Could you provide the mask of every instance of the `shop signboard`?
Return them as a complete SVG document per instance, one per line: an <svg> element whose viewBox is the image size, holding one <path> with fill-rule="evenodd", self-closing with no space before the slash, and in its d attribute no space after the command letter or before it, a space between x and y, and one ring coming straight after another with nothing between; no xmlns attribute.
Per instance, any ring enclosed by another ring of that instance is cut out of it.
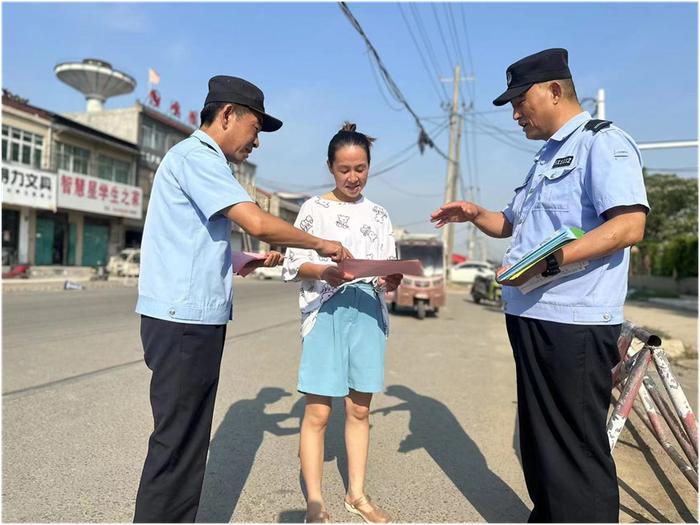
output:
<svg viewBox="0 0 700 525"><path fill-rule="evenodd" d="M141 188L85 175L59 171L58 182L58 207L99 214L138 219L142 219L142 192Z"/></svg>
<svg viewBox="0 0 700 525"><path fill-rule="evenodd" d="M57 175L52 173L17 164L4 162L2 166L2 200L3 204L9 204L56 211L57 201Z"/></svg>

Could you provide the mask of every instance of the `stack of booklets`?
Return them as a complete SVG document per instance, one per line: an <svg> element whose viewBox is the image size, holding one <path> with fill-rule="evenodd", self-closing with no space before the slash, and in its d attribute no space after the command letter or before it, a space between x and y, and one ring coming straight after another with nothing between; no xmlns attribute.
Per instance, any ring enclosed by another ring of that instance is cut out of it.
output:
<svg viewBox="0 0 700 525"><path fill-rule="evenodd" d="M526 254L512 266L498 277L498 282L503 282L516 279L540 261L556 251L566 244L582 237L585 232L579 228L573 227L563 227L541 243L535 248Z"/></svg>

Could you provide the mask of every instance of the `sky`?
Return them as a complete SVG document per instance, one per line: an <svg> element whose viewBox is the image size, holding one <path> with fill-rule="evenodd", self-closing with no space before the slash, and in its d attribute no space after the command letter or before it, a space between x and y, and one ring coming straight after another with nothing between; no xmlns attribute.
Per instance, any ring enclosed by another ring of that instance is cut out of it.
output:
<svg viewBox="0 0 700 525"><path fill-rule="evenodd" d="M335 2L299 3L2 3L2 86L40 107L60 113L85 110L84 96L58 80L52 70L57 63L99 57L138 81L135 92L108 100L105 108L127 107L148 94L148 68L158 71L163 110L177 99L185 117L190 110L200 111L211 75L226 74L246 78L264 90L266 111L285 122L279 133L261 133L261 147L248 159L257 165L258 185L265 189L320 194L333 186L324 161L329 140L346 119L357 124L357 129L378 139L373 147L370 174L399 163L397 167L369 180L364 195L387 208L394 224L415 232L434 232L428 215L443 203L447 165L444 158L428 148L422 155L415 146L419 128L408 111L390 95L369 57L365 43ZM513 61L546 48L563 47L569 50L569 64L583 108L593 112L597 89L605 89L607 117L640 142L698 139L698 3L571 2L519 3L347 3L377 51L388 72L441 151L448 151L448 114L445 103L452 98L454 67L459 62L462 69L460 88L467 112L460 150L463 185L479 204L493 210L503 209L525 176L542 142L527 141L511 116L510 107L496 108L490 102L505 89L505 70ZM644 150L644 165L653 170L678 170L680 176L697 178L698 149ZM455 253L466 253L467 227L461 224L456 228ZM508 241L488 241L489 257L499 260Z"/></svg>

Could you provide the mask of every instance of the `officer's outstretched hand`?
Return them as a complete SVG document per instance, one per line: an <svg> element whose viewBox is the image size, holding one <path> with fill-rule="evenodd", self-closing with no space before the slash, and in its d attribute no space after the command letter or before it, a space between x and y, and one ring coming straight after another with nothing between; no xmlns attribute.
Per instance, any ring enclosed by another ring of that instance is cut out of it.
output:
<svg viewBox="0 0 700 525"><path fill-rule="evenodd" d="M263 264L266 267L271 267L280 265L284 259L282 253L273 250L268 252Z"/></svg>
<svg viewBox="0 0 700 525"><path fill-rule="evenodd" d="M447 203L431 214L431 222L436 223L436 228L441 228L446 224L452 222L463 222L472 221L477 217L479 210L475 204L465 201L456 201Z"/></svg>
<svg viewBox="0 0 700 525"><path fill-rule="evenodd" d="M350 252L338 241L331 241L322 239L320 247L315 250L321 257L330 257L333 262L340 262L346 259L350 259L354 258Z"/></svg>

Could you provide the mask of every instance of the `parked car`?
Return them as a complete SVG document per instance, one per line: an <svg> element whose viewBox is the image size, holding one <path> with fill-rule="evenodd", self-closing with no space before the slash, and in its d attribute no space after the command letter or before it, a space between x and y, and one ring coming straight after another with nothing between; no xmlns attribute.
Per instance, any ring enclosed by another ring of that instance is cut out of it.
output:
<svg viewBox="0 0 700 525"><path fill-rule="evenodd" d="M264 267L264 266L257 268L253 271L253 275L257 278L261 280L273 279L274 280L282 280L282 264L277 266L269 267Z"/></svg>
<svg viewBox="0 0 700 525"><path fill-rule="evenodd" d="M130 248L122 250L118 255L111 256L106 269L109 274L117 276L138 277L140 273L140 249Z"/></svg>
<svg viewBox="0 0 700 525"><path fill-rule="evenodd" d="M472 284L478 275L484 276L489 275L493 275L494 271L490 263L483 261L468 261L454 266L448 270L448 278L452 283L468 284Z"/></svg>

